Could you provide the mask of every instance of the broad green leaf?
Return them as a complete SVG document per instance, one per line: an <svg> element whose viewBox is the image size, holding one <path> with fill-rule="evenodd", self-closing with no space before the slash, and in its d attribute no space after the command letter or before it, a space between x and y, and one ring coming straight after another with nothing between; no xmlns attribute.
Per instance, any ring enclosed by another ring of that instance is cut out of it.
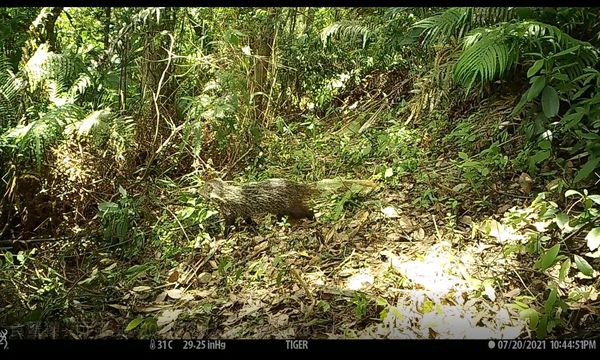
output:
<svg viewBox="0 0 600 360"><path fill-rule="evenodd" d="M178 212L181 220L184 220L188 218L194 213L195 209L196 208L191 207L187 207Z"/></svg>
<svg viewBox="0 0 600 360"><path fill-rule="evenodd" d="M578 269L582 273L587 276L592 276L593 274L593 269L590 265L585 259L578 255L574 255L574 257L575 263Z"/></svg>
<svg viewBox="0 0 600 360"><path fill-rule="evenodd" d="M571 261L568 257L562 264L559 273L559 278L560 282L563 282L566 276L567 275L571 265Z"/></svg>
<svg viewBox="0 0 600 360"><path fill-rule="evenodd" d="M12 265L14 263L13 260L13 255L10 251L6 251L4 254L5 260L7 263Z"/></svg>
<svg viewBox="0 0 600 360"><path fill-rule="evenodd" d="M581 168L577 173L574 179L575 184L576 183L588 177L597 166L600 161L600 157L596 158L594 158L587 161Z"/></svg>
<svg viewBox="0 0 600 360"><path fill-rule="evenodd" d="M118 190L120 194L124 197L127 197L127 193L125 189L120 185L119 186Z"/></svg>
<svg viewBox="0 0 600 360"><path fill-rule="evenodd" d="M557 115L558 113L560 102L558 95L555 89L550 86L546 86L543 91L542 96L542 107L544 114L547 118L551 118Z"/></svg>
<svg viewBox="0 0 600 360"><path fill-rule="evenodd" d="M541 259L536 262L535 266L543 271L549 268L554 262L557 256L560 249L560 244L556 244L545 253L542 255Z"/></svg>
<svg viewBox="0 0 600 360"><path fill-rule="evenodd" d="M547 333L548 314L544 314L541 318L538 325L536 329L536 336L541 339L546 337Z"/></svg>
<svg viewBox="0 0 600 360"><path fill-rule="evenodd" d="M581 47L580 45L576 45L572 47L562 51L558 53L551 56L552 57L554 58L559 57L563 55L569 54L573 54L576 51Z"/></svg>
<svg viewBox="0 0 600 360"><path fill-rule="evenodd" d="M600 135L599 135L595 133L587 132L583 133L577 132L577 134L583 138L588 140L592 140L596 141L600 140Z"/></svg>
<svg viewBox="0 0 600 360"><path fill-rule="evenodd" d="M399 311L397 307L390 307L390 310L391 312L396 318L401 320L405 318L405 315L400 311Z"/></svg>
<svg viewBox="0 0 600 360"><path fill-rule="evenodd" d="M538 76L533 78L533 82L531 86L527 92L527 101L530 101L538 97L544 88L546 84L546 80L544 76Z"/></svg>
<svg viewBox="0 0 600 360"><path fill-rule="evenodd" d="M99 211L104 212L112 208L117 208L118 206L117 204L110 202L103 202L98 204Z"/></svg>
<svg viewBox="0 0 600 360"><path fill-rule="evenodd" d="M553 309L557 299L557 292L555 288L552 288L548 297L544 305L544 309L546 314L552 313L552 309Z"/></svg>
<svg viewBox="0 0 600 360"><path fill-rule="evenodd" d="M568 223L569 223L569 217L566 213L562 212L558 214L555 219L556 223L560 230L563 230Z"/></svg>
<svg viewBox="0 0 600 360"><path fill-rule="evenodd" d="M526 104L529 101L527 97L528 95L528 91L526 91L522 96L519 102L513 109L511 113L513 115L515 115L519 113Z"/></svg>
<svg viewBox="0 0 600 360"><path fill-rule="evenodd" d="M389 304L386 299L385 299L381 297L377 297L376 300L377 305L382 306L389 306Z"/></svg>
<svg viewBox="0 0 600 360"><path fill-rule="evenodd" d="M562 117L561 121L567 129L573 127L579 123L586 114L582 111L577 111L575 112L569 113Z"/></svg>
<svg viewBox="0 0 600 360"><path fill-rule="evenodd" d="M529 308L522 311L521 311L519 315L521 319L528 319L529 323L530 329L536 329L538 325L539 319L539 314L536 310Z"/></svg>
<svg viewBox="0 0 600 360"><path fill-rule="evenodd" d="M584 196L581 193L575 190L567 190L565 193L565 198L571 196L571 195L575 195Z"/></svg>
<svg viewBox="0 0 600 360"><path fill-rule="evenodd" d="M531 157L532 162L533 161L537 164L549 158L550 156L550 152L546 150L541 150L537 152Z"/></svg>
<svg viewBox="0 0 600 360"><path fill-rule="evenodd" d="M548 140L542 140L544 141L540 141L539 146L541 149L545 150L549 150L551 147L551 142Z"/></svg>
<svg viewBox="0 0 600 360"><path fill-rule="evenodd" d="M587 245L591 252L592 251L593 251L600 247L600 227L599 227L592 229L587 235L585 239L587 240Z"/></svg>
<svg viewBox="0 0 600 360"><path fill-rule="evenodd" d="M552 75L553 79L556 79L564 81L570 81L570 79L568 75L560 73L556 74L554 74Z"/></svg>
<svg viewBox="0 0 600 360"><path fill-rule="evenodd" d="M576 134L587 140L592 140L596 141L600 140L600 135L593 133L581 133L579 132Z"/></svg>
<svg viewBox="0 0 600 360"><path fill-rule="evenodd" d="M600 204L600 195L589 195L588 198L592 200L594 203L599 204Z"/></svg>
<svg viewBox="0 0 600 360"><path fill-rule="evenodd" d="M536 74L542 67L544 64L544 59L539 59L541 60L537 60L529 69L527 73L527 77L529 78Z"/></svg>
<svg viewBox="0 0 600 360"><path fill-rule="evenodd" d="M142 317L138 317L131 321L127 326L125 330L125 332L128 332L134 329L142 323L144 319Z"/></svg>

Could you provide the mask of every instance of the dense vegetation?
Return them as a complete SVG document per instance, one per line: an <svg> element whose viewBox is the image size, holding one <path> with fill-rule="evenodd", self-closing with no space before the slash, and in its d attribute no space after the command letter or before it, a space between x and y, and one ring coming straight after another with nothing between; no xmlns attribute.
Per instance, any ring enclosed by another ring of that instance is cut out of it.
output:
<svg viewBox="0 0 600 360"><path fill-rule="evenodd" d="M395 338L586 337L600 334L598 293L600 258L600 8L48 8L0 8L0 325L10 328L12 337L111 338L205 338ZM260 219L254 229L241 224L228 236L223 236L223 216L199 189L212 177L243 183L277 177L310 183L326 179L371 180L376 188L341 187L316 199L316 220Z"/></svg>

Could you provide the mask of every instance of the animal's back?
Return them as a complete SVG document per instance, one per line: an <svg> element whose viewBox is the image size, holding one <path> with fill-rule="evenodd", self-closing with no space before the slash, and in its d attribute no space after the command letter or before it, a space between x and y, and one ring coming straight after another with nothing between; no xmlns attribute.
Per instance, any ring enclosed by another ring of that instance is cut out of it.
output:
<svg viewBox="0 0 600 360"><path fill-rule="evenodd" d="M308 202L315 191L313 186L284 179L275 178L262 181L248 183L240 186L230 185L219 179L215 179L207 182L207 195L217 203L226 218L237 217L247 218L268 213L281 216L286 215L296 218L309 218L313 216Z"/></svg>

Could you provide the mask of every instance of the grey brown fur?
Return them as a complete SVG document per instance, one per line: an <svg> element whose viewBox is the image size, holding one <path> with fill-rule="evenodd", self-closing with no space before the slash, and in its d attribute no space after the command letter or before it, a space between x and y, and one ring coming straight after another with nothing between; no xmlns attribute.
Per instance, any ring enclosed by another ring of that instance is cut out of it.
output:
<svg viewBox="0 0 600 360"><path fill-rule="evenodd" d="M258 182L249 183L239 186L231 185L219 179L214 179L206 182L203 192L206 196L216 203L225 219L225 234L227 235L231 226L237 218L243 218L249 223L253 222L252 217L268 213L279 217L288 216L295 219L308 218L313 219L314 215L308 203L312 194L316 191L315 187L283 179L270 179Z"/></svg>

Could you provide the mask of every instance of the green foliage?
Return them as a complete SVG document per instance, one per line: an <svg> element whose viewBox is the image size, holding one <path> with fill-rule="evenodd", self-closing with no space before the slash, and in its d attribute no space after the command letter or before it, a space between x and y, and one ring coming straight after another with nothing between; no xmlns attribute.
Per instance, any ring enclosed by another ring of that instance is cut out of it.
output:
<svg viewBox="0 0 600 360"><path fill-rule="evenodd" d="M571 207L581 204L581 212L568 214L560 210L555 202L546 200L546 194L541 192L528 208L522 209L512 209L505 215L505 223L514 228L521 228L532 222L538 221L542 226L538 225L538 230L528 232L524 238L525 241L520 244L512 244L506 247L505 252L509 254L517 251L523 251L540 255L534 267L542 271L547 270L558 262L565 261L567 257L560 255L561 249L560 243L547 247L551 237L544 233L552 235L551 230L557 231L559 236L566 236L580 230L591 223L600 213L600 195L588 195L587 191L581 192L570 190L564 193L566 198L573 196L579 197ZM586 255L593 258L600 256L598 249L598 232L597 228L591 228L585 237L589 251ZM591 275L590 267L586 260L575 253L573 262L581 272L587 276ZM561 270L561 279L565 276L571 263L569 260L569 266Z"/></svg>
<svg viewBox="0 0 600 360"><path fill-rule="evenodd" d="M339 220L348 212L350 208L357 205L356 197L358 196L358 192L354 192L350 189L345 192L340 194L336 194L332 195L329 201L328 208L330 208L330 212L325 213L321 220L324 222L334 222Z"/></svg>
<svg viewBox="0 0 600 360"><path fill-rule="evenodd" d="M138 223L140 218L138 201L134 198L129 196L124 188L119 187L120 198L115 202L103 202L98 204L98 207L102 230L104 240L113 244L118 241L118 243L127 255L134 255L142 249L145 241L145 233L139 228Z"/></svg>
<svg viewBox="0 0 600 360"><path fill-rule="evenodd" d="M419 21L412 27L419 30L424 44L434 44L447 41L451 37L455 37L463 44L453 71L455 80L469 91L476 85L482 86L498 79L504 78L521 64L528 66L527 76L530 80L530 86L513 110L513 114L520 114L529 103L534 105L527 110L536 118L536 136L550 130L556 138L561 137L564 142L575 143L571 151L589 155L587 162L583 163L573 181L578 182L586 179L599 165L598 156L600 152L597 144L598 132L595 123L598 98L594 97L598 92L597 72L594 68L598 62L598 48L569 34L586 34L583 30L566 19L570 16L577 17L587 30L595 26L592 20L594 16L590 8L577 10L561 9L556 10L547 8L523 11L509 11L494 17L480 13L472 8L451 8L439 14ZM550 158L550 148L535 152L528 162L529 172L536 172L540 163ZM560 122L551 121L557 117L562 118ZM566 102L570 104L564 112ZM538 141L530 136L529 140Z"/></svg>
<svg viewBox="0 0 600 360"><path fill-rule="evenodd" d="M21 58L22 52L22 48L27 38L27 30L29 26L39 13L40 7L24 7L14 8L2 7L0 11L0 57L6 56L11 66L12 70L16 70Z"/></svg>
<svg viewBox="0 0 600 360"><path fill-rule="evenodd" d="M11 65L6 58L0 57L0 116L2 116L2 120L0 120L0 131L3 131L9 127L14 126L19 119L21 114L23 111L18 101L18 97L25 86L24 82L13 74L10 68Z"/></svg>
<svg viewBox="0 0 600 360"><path fill-rule="evenodd" d="M49 51L48 44L42 44L37 49L33 56L29 59L22 71L26 76L29 86L29 91L34 93L38 90L42 90L47 93L50 99L58 106L65 102L69 103L73 103L73 99L65 98L61 99L69 90L73 83L78 84L77 78L81 70L78 65L76 60L65 55L56 53Z"/></svg>
<svg viewBox="0 0 600 360"><path fill-rule="evenodd" d="M455 66L454 73L456 81L466 87L468 92L475 82L481 84L503 77L516 65L519 56L518 49L514 44L508 43L504 33L490 32L485 32L477 32L465 38L465 49L461 54Z"/></svg>
<svg viewBox="0 0 600 360"><path fill-rule="evenodd" d="M332 39L336 37L338 38L355 40L356 39L361 40L363 49L366 45L371 32L368 27L365 26L358 22L339 22L330 25L324 28L321 34L321 39L324 46L331 45Z"/></svg>
<svg viewBox="0 0 600 360"><path fill-rule="evenodd" d="M11 212L22 195L28 195L15 184L21 174L34 173L54 213L45 215L56 234L79 233L82 226L93 233L96 214L104 242L93 242L96 247L119 248L120 255L141 255L144 245L152 256L141 259L129 258L121 276L127 281L107 288L163 283L163 267L187 274L189 271L213 271L227 293L246 281L262 283L272 279L278 287L288 286L289 272L285 265L294 252L275 253L273 263L263 260L239 263L240 247L245 236L223 240L216 236L221 227L215 212L194 193L181 192L179 181L187 175L206 175L210 168L227 178L259 179L277 176L309 181L335 177L380 179L382 202L400 201L398 214L412 201L426 217L433 217L437 237L446 229L457 237L470 211L497 210L504 197L489 193L499 181L513 176L510 170L525 170L536 178L536 190L550 177L560 193L562 188L583 185L600 165L600 76L598 72L598 21L596 8L63 8L54 26L26 32L34 18L41 25L52 9L0 9L0 172L2 190L17 189L25 194L7 194L0 203L1 218L14 216ZM584 290L565 295L562 287L574 276L588 279L597 276L595 258L600 250L600 228L590 225L598 217L598 196L572 190L564 195L572 207L560 207L542 196L527 209L511 209L504 220L509 234L518 234L504 243L506 256L521 256L530 263L548 291L536 298L516 297L515 307L542 338L564 324L567 307L586 296ZM63 273L36 265L25 253L5 255L2 281L12 282L11 303L32 311L26 315L36 319L58 317L61 311L72 311L62 276L69 276L70 267L61 263ZM370 206L355 188L345 189L317 206L320 224L345 223L359 207ZM378 314L383 318L397 310L381 298L373 302L369 294L358 292L349 300L357 319L365 321L374 302L385 309ZM149 337L158 331L155 317L134 317L122 330L132 336ZM345 258L346 244L322 242L320 259L317 255L309 264L317 266L326 257ZM268 250L277 252L286 245L287 236L296 236L287 220L279 224ZM77 284L88 289L119 273L94 267L89 276ZM62 181L60 167L86 174L80 182ZM495 288L503 283L485 279L479 290L493 301ZM337 303L322 300L316 303L322 312L337 316ZM571 241L581 241L586 253L572 253ZM44 42L53 28L56 37L55 51ZM192 267L199 254L205 259L206 270ZM32 236L20 225L12 236ZM518 187L508 183L501 193L512 194ZM440 227L437 212L450 212ZM34 216L34 206L16 216ZM399 237L392 231L380 238L390 240ZM81 208L65 196L80 197ZM424 312L432 311L436 305L428 300ZM34 294L19 291L31 283ZM305 245L294 237L292 245Z"/></svg>
<svg viewBox="0 0 600 360"><path fill-rule="evenodd" d="M536 334L539 339L544 339L557 327L566 326L566 321L562 315L568 309L568 305L558 295L557 288L551 287L545 303L544 301L543 309L537 310L525 302L517 300L511 307L518 311L522 319L528 319L530 329L536 331Z"/></svg>
<svg viewBox="0 0 600 360"><path fill-rule="evenodd" d="M502 154L498 145L492 144L489 148L485 149L475 156L471 157L464 152L459 152L458 156L460 160L457 163L457 167L463 171L462 175L469 183L471 188L476 189L489 183L492 178L490 173L504 170L508 163L508 157Z"/></svg>
<svg viewBox="0 0 600 360"><path fill-rule="evenodd" d="M538 257L533 268L548 275L546 282L549 292L544 302L536 305L535 301L543 300L530 298L526 301L516 300L511 306L520 312L521 318L528 319L530 328L536 331L538 338L545 338L557 327L566 326L566 311L582 298L587 296L585 290L576 290L566 298L561 298L558 288L569 281L566 277L577 276L593 277L597 272L582 255L566 253L570 250L562 246L562 242L557 242L556 239L566 239L581 231L600 214L600 196L569 190L564 194L567 199L575 195L577 200L569 207L570 211L580 204L580 211L563 212L555 202L546 199L548 194L540 193L529 207L521 209L513 208L507 212L501 225L491 225L487 230L507 241L504 252L507 256L516 252L532 254ZM598 228L593 228L587 232L586 240L589 250L584 256L594 258L600 257L598 249ZM529 224L535 224L535 227L517 232L517 229L526 229ZM558 277L549 274L555 273L553 269L558 270Z"/></svg>
<svg viewBox="0 0 600 360"><path fill-rule="evenodd" d="M417 132L395 121L391 121L386 128L375 135L377 140L374 155L381 160L381 164L387 167L380 166L381 171L380 174L385 178L389 177L384 175L386 170L391 168L396 179L403 176L404 174L411 173L417 170L424 156L423 149L417 145L420 140Z"/></svg>
<svg viewBox="0 0 600 360"><path fill-rule="evenodd" d="M138 338L150 338L155 334L158 329L157 323L157 319L152 316L146 317L138 317L129 322L127 326L125 327L124 332L127 333L134 331L134 329L137 334Z"/></svg>
<svg viewBox="0 0 600 360"><path fill-rule="evenodd" d="M429 44L446 42L452 37L456 37L461 38L467 33L473 20L473 8L450 8L442 13L421 20L414 24L413 28L418 29L425 43Z"/></svg>
<svg viewBox="0 0 600 360"><path fill-rule="evenodd" d="M367 315L369 310L369 306L372 301L365 293L357 291L353 295L352 302L355 306L355 315L356 319L362 319Z"/></svg>
<svg viewBox="0 0 600 360"><path fill-rule="evenodd" d="M513 22L503 22L512 17L516 17L516 13L509 11L500 13L491 8L486 12L478 14L473 8L451 8L440 14L421 20L412 27L420 30L425 44L443 43L453 36L461 40L463 49L455 66L454 74L457 81L469 90L475 84L484 84L503 77L520 62L521 53L527 53L538 50L554 59L567 54L578 53L568 58L570 66L563 69L573 78L587 66L593 64L597 61L597 54L589 44L573 38L555 26L538 21L524 20ZM488 24L492 18L494 22L493 26L474 28L478 24Z"/></svg>
<svg viewBox="0 0 600 360"><path fill-rule="evenodd" d="M36 164L38 171L40 170L48 148L55 144L64 137L64 128L69 124L71 124L84 116L81 108L75 105L66 105L58 108L52 108L46 113L41 115L40 119L30 121L28 125L19 125L6 131L4 134L0 135L0 146L3 150L3 155L15 163L27 164L32 162Z"/></svg>
<svg viewBox="0 0 600 360"><path fill-rule="evenodd" d="M1 272L0 281L4 286L3 294L16 308L9 311L12 313L20 308L25 310L25 314L15 314L31 321L58 320L69 307L69 301L67 297L68 289L61 274L51 267L36 266L38 249L33 249L26 252L21 251L14 255L9 251L5 251L0 258L0 266ZM21 283L27 283L27 289L21 289Z"/></svg>

